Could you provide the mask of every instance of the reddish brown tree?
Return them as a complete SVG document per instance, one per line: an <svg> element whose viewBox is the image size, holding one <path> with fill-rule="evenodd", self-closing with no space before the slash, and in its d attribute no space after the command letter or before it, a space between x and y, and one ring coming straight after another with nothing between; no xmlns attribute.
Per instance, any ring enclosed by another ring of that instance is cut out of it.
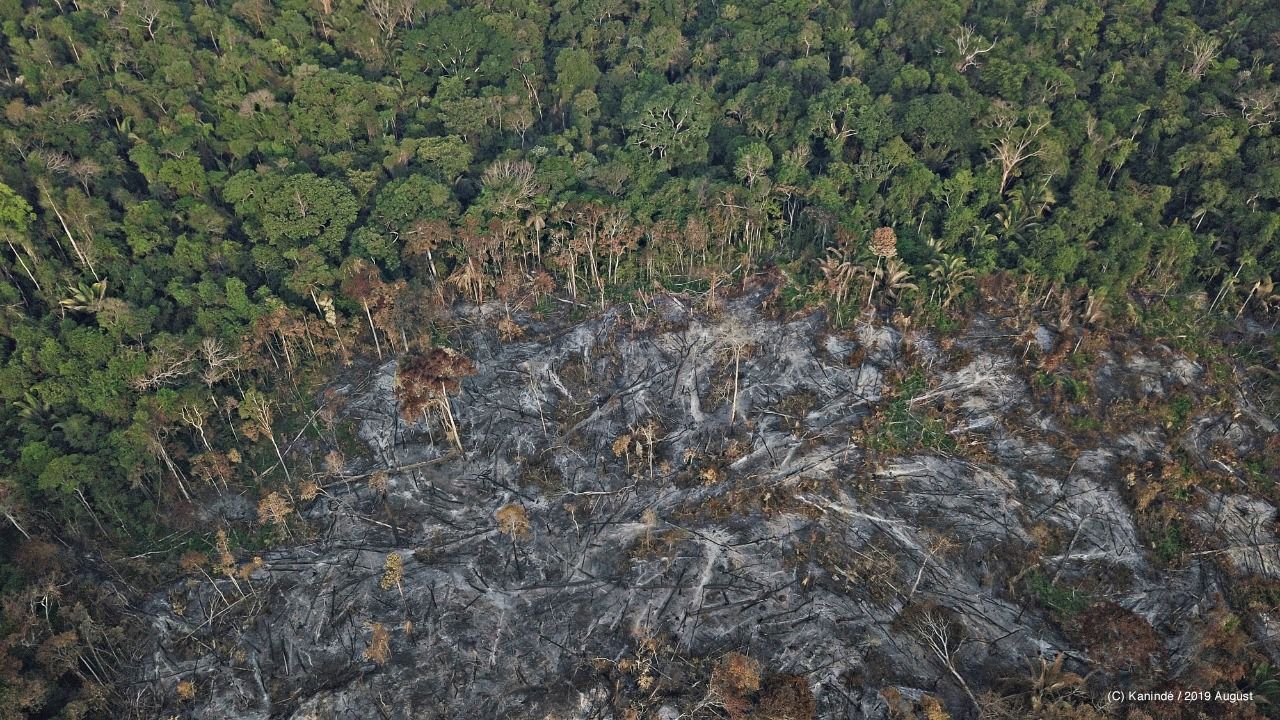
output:
<svg viewBox="0 0 1280 720"><path fill-rule="evenodd" d="M343 293L362 304L375 343L375 347L380 361L383 356L377 329L373 320L370 304L388 296L379 272L376 267L356 257L345 264L345 276L342 286Z"/></svg>
<svg viewBox="0 0 1280 720"><path fill-rule="evenodd" d="M420 414L427 420L430 409L437 410L446 433L459 450L463 450L456 422L451 409L449 397L460 389L461 380L475 374L476 369L472 361L456 351L446 348L433 348L425 353L407 356L400 363L396 379L396 388L402 415L406 420L412 420Z"/></svg>

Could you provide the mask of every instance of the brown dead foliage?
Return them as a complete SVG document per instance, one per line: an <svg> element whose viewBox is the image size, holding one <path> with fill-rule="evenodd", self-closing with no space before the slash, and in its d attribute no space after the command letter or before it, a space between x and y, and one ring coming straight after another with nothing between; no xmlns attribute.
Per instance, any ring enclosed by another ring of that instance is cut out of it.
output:
<svg viewBox="0 0 1280 720"><path fill-rule="evenodd" d="M760 697L753 720L810 720L816 714L816 703L808 681L802 676L791 674L779 674L766 678L760 692Z"/></svg>
<svg viewBox="0 0 1280 720"><path fill-rule="evenodd" d="M1148 680L1158 671L1165 653L1163 643L1151 625L1142 617L1114 603L1106 602L1094 605L1070 618L1065 624L1064 631L1073 642L1083 647L1098 669L1110 676L1131 681Z"/></svg>

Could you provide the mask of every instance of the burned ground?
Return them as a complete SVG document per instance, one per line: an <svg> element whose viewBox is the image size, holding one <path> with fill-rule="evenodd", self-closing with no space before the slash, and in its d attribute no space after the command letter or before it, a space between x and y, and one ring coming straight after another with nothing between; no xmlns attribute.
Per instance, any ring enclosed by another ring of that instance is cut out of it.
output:
<svg viewBox="0 0 1280 720"><path fill-rule="evenodd" d="M478 369L452 401L465 451L454 451L439 428L401 420L396 401L394 360L338 388L368 450L298 508L294 542L228 573L193 576L150 601L155 641L139 684L181 717L878 718L946 710L956 717L1048 717L1053 707L1108 714L1101 691L1122 680L1159 687L1191 677L1245 690L1270 654L1280 565L1274 533L1275 508L1247 464L1275 449L1275 424L1230 384L1209 383L1204 368L1181 353L1116 339L1094 348L1087 363L1048 365L1068 336L1042 326L1021 334L984 315L947 337L871 323L832 331L819 313L784 321L764 319L749 295L708 318L667 300L642 323L621 310L569 326L525 320L524 340L503 344L478 316L463 348Z"/></svg>

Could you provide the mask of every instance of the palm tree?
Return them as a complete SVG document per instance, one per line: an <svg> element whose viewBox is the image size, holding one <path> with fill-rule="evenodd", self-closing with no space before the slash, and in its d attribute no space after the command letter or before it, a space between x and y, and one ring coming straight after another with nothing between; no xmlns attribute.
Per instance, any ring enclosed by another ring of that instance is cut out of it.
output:
<svg viewBox="0 0 1280 720"><path fill-rule="evenodd" d="M887 259L882 269L877 267L877 277L881 286L882 297L896 304L906 293L918 290L918 286L911 281L910 268L895 257Z"/></svg>
<svg viewBox="0 0 1280 720"><path fill-rule="evenodd" d="M470 296L478 305L484 302L484 289L489 283L489 279L482 270L479 262L473 257L468 257L445 281L461 292Z"/></svg>
<svg viewBox="0 0 1280 720"><path fill-rule="evenodd" d="M535 207L526 215L524 226L532 231L532 236L530 239L531 248L537 261L541 262L541 238L542 232L546 229L550 214L547 210Z"/></svg>
<svg viewBox="0 0 1280 720"><path fill-rule="evenodd" d="M940 303L943 308L947 308L961 295L965 292L967 283L973 279L974 271L967 266L967 262L962 256L951 254L941 254L938 259L928 265L928 276L934 286L931 292L931 299L933 299L933 293L940 292Z"/></svg>
<svg viewBox="0 0 1280 720"><path fill-rule="evenodd" d="M883 276L882 272L881 263L886 260L892 260L896 258L896 233L891 227L880 227L873 231L870 243L870 249L877 257L877 263L875 269L871 272L872 280L868 293L867 304L870 305L877 281Z"/></svg>
<svg viewBox="0 0 1280 720"><path fill-rule="evenodd" d="M1056 200L1051 190L1045 185L1036 196L1028 196L1024 186L1020 186L1010 191L1008 201L1000 204L1000 208L994 215L1000 229L1001 239L1006 241L1022 239L1026 234L1038 228L1048 209Z"/></svg>
<svg viewBox="0 0 1280 720"><path fill-rule="evenodd" d="M22 397L13 402L17 409L19 416L31 423L42 426L47 425L52 418L51 414L52 410L50 406L42 400L34 396L31 392L27 390Z"/></svg>
<svg viewBox="0 0 1280 720"><path fill-rule="evenodd" d="M95 314L101 309L107 288L107 281L103 279L90 285L82 283L69 287L70 296L59 301L59 305L65 310Z"/></svg>
<svg viewBox="0 0 1280 720"><path fill-rule="evenodd" d="M836 311L836 325L840 324L842 308L846 301L855 282L861 277L866 277L866 271L862 266L850 261L842 250L832 249L819 265L819 269L823 275L822 285L830 296Z"/></svg>

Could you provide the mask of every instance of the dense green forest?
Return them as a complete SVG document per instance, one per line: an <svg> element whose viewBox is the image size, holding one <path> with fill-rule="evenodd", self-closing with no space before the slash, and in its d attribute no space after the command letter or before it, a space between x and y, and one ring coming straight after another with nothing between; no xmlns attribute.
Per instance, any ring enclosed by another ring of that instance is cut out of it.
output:
<svg viewBox="0 0 1280 720"><path fill-rule="evenodd" d="M900 0L896 2L627 0L538 3L525 0L0 0L0 500L5 608L0 718L95 712L107 699L101 656L79 664L19 626L20 615L59 602L47 578L53 546L117 548L134 577L146 576L147 555L209 549L214 538L194 520L196 499L213 487L274 488L302 458L285 457L295 435L336 433L311 397L314 379L336 363L431 347L454 304L496 302L507 309L503 333L520 334L511 312L571 303L584 312L658 288L704 292L777 267L789 303L828 305L838 319L892 306L942 317L964 301L975 279L997 275L1022 283L1029 297L1073 291L1096 312L1133 314L1134 298L1194 306L1206 317L1271 322L1280 294L1274 284L1280 264L1280 9L1270 0L990 0ZM84 639L93 613L62 603L60 628Z"/></svg>

